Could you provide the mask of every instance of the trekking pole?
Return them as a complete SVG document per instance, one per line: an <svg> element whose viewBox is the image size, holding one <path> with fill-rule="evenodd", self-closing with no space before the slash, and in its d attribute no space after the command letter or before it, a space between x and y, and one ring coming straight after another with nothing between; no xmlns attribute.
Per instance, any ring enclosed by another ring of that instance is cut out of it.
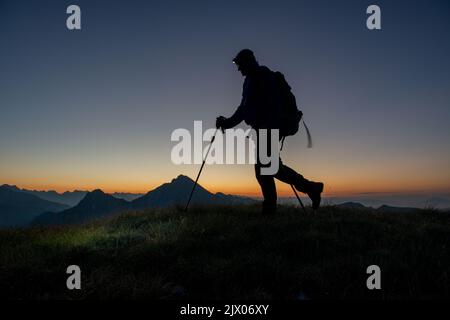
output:
<svg viewBox="0 0 450 320"><path fill-rule="evenodd" d="M298 196L297 192L292 184L291 183L291 187L294 192L294 193L298 200L300 204L303 209L304 213L307 214L307 212L299 196Z"/></svg>
<svg viewBox="0 0 450 320"><path fill-rule="evenodd" d="M190 194L189 199L184 210L186 213L191 200L199 178L205 163L210 151L212 145L215 139L216 135L218 131L218 129L217 127L212 138L206 154L203 160L201 167L197 176L193 187Z"/></svg>

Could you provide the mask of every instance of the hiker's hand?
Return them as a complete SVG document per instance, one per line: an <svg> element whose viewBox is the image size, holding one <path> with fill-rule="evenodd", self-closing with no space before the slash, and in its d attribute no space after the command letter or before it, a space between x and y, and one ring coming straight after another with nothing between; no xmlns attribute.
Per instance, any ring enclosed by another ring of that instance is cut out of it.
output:
<svg viewBox="0 0 450 320"><path fill-rule="evenodd" d="M223 130L227 128L225 126L226 118L222 116L220 116L216 118L216 128L221 129L223 133Z"/></svg>

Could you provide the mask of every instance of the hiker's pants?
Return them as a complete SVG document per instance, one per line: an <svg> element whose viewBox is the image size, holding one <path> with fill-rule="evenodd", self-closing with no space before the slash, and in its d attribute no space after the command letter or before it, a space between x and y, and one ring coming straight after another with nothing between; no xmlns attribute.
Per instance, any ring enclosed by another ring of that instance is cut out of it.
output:
<svg viewBox="0 0 450 320"><path fill-rule="evenodd" d="M281 158L279 158L279 167L278 172L274 175L261 175L261 168L270 166L270 164L264 165L260 162L259 155L259 134L257 134L257 152L255 168L255 172L256 178L261 188L264 199L263 206L263 210L273 211L276 210L277 196L276 187L274 179L275 178L281 181L294 186L298 190L305 193L308 192L308 187L310 182L294 170L282 163ZM267 141L262 141L268 145L266 149L268 154L271 154L270 133L269 131Z"/></svg>

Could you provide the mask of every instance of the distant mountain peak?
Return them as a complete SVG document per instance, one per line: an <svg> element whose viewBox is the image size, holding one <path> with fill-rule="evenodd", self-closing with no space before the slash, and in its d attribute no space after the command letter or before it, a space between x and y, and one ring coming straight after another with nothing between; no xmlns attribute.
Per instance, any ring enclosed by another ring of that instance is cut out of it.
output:
<svg viewBox="0 0 450 320"><path fill-rule="evenodd" d="M195 182L190 177L180 174L169 182L163 184L147 193L143 196L131 202L135 209L154 207L162 207L172 205L186 205ZM237 197L223 194L224 193L213 194L198 183L195 191L192 196L191 204L220 204L243 203L248 203L252 201L241 197Z"/></svg>
<svg viewBox="0 0 450 320"><path fill-rule="evenodd" d="M114 199L116 199L114 197L105 193L100 189L97 189L87 193L81 201L80 203L86 203L93 202L104 201L111 198Z"/></svg>
<svg viewBox="0 0 450 320"><path fill-rule="evenodd" d="M339 207L351 209L368 209L368 207L367 207L362 204L358 202L354 202L350 201L349 202L345 202L337 205Z"/></svg>
<svg viewBox="0 0 450 320"><path fill-rule="evenodd" d="M100 189L96 189L90 192L88 193L93 194L106 194Z"/></svg>
<svg viewBox="0 0 450 320"><path fill-rule="evenodd" d="M101 190L102 189L96 189L92 191L91 191L86 194L86 196L106 196L108 195Z"/></svg>
<svg viewBox="0 0 450 320"><path fill-rule="evenodd" d="M20 190L16 185L12 185L4 184L0 186L1 188L5 188L17 191L21 191Z"/></svg>
<svg viewBox="0 0 450 320"><path fill-rule="evenodd" d="M0 227L19 226L23 226L31 222L36 217L45 212L56 212L64 210L68 208L68 206L54 202L48 201L40 198L35 195L29 193L21 190L14 186L4 185L0 187Z"/></svg>
<svg viewBox="0 0 450 320"><path fill-rule="evenodd" d="M68 224L81 222L96 218L103 217L129 209L130 203L126 200L116 198L109 194L104 193L101 189L97 189L87 193L81 201L75 206L71 208L55 214L44 213L36 218L33 223L38 225L55 224Z"/></svg>
<svg viewBox="0 0 450 320"><path fill-rule="evenodd" d="M196 183L189 177L181 174L176 177L177 178L172 179L171 183Z"/></svg>

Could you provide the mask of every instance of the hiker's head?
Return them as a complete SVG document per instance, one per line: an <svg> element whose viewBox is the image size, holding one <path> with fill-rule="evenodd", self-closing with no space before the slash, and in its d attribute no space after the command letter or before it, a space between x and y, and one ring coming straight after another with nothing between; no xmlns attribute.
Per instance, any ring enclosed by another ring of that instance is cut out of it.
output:
<svg viewBox="0 0 450 320"><path fill-rule="evenodd" d="M243 76L246 76L254 70L258 65L258 63L255 57L253 52L249 49L242 49L236 56L233 60L233 64L234 63L238 66L238 71L240 71Z"/></svg>

